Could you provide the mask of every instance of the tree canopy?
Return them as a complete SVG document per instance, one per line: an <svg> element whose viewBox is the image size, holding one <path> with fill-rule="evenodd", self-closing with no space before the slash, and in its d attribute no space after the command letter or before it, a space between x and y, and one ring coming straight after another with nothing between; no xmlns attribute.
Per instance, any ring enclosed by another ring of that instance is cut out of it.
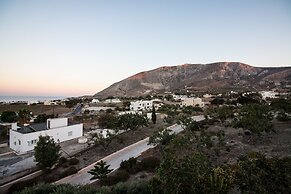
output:
<svg viewBox="0 0 291 194"><path fill-rule="evenodd" d="M109 165L108 165L102 160L99 162L97 162L93 169L91 169L88 173L93 175L93 177L89 179L91 180L98 179L100 179L102 181L106 179L108 174L113 170L108 168L111 166Z"/></svg>
<svg viewBox="0 0 291 194"><path fill-rule="evenodd" d="M2 111L1 117L1 121L6 122L13 123L11 122L16 122L17 120L17 116L16 112L12 111L4 111L3 113Z"/></svg>
<svg viewBox="0 0 291 194"><path fill-rule="evenodd" d="M38 166L42 169L50 169L58 160L60 156L60 145L57 145L53 139L48 136L39 136L39 138L37 144L34 149L34 153L35 161L37 162L37 166Z"/></svg>

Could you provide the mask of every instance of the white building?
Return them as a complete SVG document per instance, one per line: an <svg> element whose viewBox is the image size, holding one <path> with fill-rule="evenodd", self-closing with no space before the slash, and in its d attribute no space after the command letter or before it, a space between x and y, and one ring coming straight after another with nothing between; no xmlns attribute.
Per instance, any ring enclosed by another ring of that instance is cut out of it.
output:
<svg viewBox="0 0 291 194"><path fill-rule="evenodd" d="M97 99L92 99L91 103L98 103L101 102Z"/></svg>
<svg viewBox="0 0 291 194"><path fill-rule="evenodd" d="M55 101L46 100L45 102L44 100L44 105L55 105L59 104Z"/></svg>
<svg viewBox="0 0 291 194"><path fill-rule="evenodd" d="M261 91L260 94L262 95L262 99L265 100L268 98L278 98L279 94L278 92L270 91Z"/></svg>
<svg viewBox="0 0 291 194"><path fill-rule="evenodd" d="M139 101L135 101L130 103L130 110L133 111L137 111L152 110L153 102L152 100L141 100Z"/></svg>
<svg viewBox="0 0 291 194"><path fill-rule="evenodd" d="M105 103L118 103L123 102L119 99L117 98L115 99L107 99L106 98Z"/></svg>
<svg viewBox="0 0 291 194"><path fill-rule="evenodd" d="M16 153L21 154L33 150L38 140L39 136L49 136L53 138L57 142L62 142L83 136L83 124L74 124L72 125L68 123L68 118L56 118L54 119L48 119L46 123L42 123L29 125L22 127L18 127L16 123L12 124L12 129L10 129L10 139L9 144L11 149L15 151Z"/></svg>
<svg viewBox="0 0 291 194"><path fill-rule="evenodd" d="M118 115L131 114L137 114L142 115L142 111L121 111L123 112L119 112Z"/></svg>
<svg viewBox="0 0 291 194"><path fill-rule="evenodd" d="M115 107L95 107L91 106L93 107L86 106L88 107L84 107L82 110L83 114L86 110L89 111L91 113L97 113L101 111L105 111L109 109L115 110Z"/></svg>
<svg viewBox="0 0 291 194"><path fill-rule="evenodd" d="M204 103L201 98L185 98L184 100L183 98L181 105L184 106L195 106L204 107Z"/></svg>
<svg viewBox="0 0 291 194"><path fill-rule="evenodd" d="M188 95L173 95L173 99L176 100L182 100L188 97L186 96Z"/></svg>

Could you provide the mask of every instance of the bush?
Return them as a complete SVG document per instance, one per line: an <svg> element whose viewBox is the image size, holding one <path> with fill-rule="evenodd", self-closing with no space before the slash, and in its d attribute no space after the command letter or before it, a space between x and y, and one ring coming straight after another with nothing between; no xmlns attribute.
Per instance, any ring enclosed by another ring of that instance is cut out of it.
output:
<svg viewBox="0 0 291 194"><path fill-rule="evenodd" d="M18 193L25 194L36 194L49 193L53 193L57 186L58 185L48 184L38 184L40 185L36 185L32 187L27 187L23 190L20 192Z"/></svg>
<svg viewBox="0 0 291 194"><path fill-rule="evenodd" d="M32 187L33 186L37 184L36 182L38 181L34 178L35 179L31 179L23 181L18 182L13 184L9 189L9 193L17 192L18 190L18 192L26 188Z"/></svg>
<svg viewBox="0 0 291 194"><path fill-rule="evenodd" d="M60 166L67 162L67 158L63 157L60 157L58 162L58 166Z"/></svg>
<svg viewBox="0 0 291 194"><path fill-rule="evenodd" d="M286 121L289 121L290 119L287 114L283 111L280 111L277 116L278 117L276 117L278 121L284 121L282 122Z"/></svg>
<svg viewBox="0 0 291 194"><path fill-rule="evenodd" d="M62 176L59 178L63 178L70 175L74 174L78 172L77 168L73 166L70 167L62 172L60 176Z"/></svg>
<svg viewBox="0 0 291 194"><path fill-rule="evenodd" d="M116 173L112 175L107 177L107 178L101 181L101 184L104 185L112 185L116 184L120 182L124 182L128 180L130 176L130 174L125 170L119 170L117 171L116 172Z"/></svg>
<svg viewBox="0 0 291 194"><path fill-rule="evenodd" d="M7 122L11 123L12 122L16 122L17 120L17 114L13 111L4 111L1 115L0 119L1 119L2 122Z"/></svg>
<svg viewBox="0 0 291 194"><path fill-rule="evenodd" d="M46 183L50 183L58 180L62 178L60 173L58 172L52 172L54 173L45 174L44 179L44 180Z"/></svg>
<svg viewBox="0 0 291 194"><path fill-rule="evenodd" d="M143 159L142 158L141 164L144 170L151 171L151 172L155 170L160 164L160 162L161 162L159 158L155 157L151 156L153 157L147 157Z"/></svg>
<svg viewBox="0 0 291 194"><path fill-rule="evenodd" d="M122 161L120 165L120 169L126 170L128 173L133 174L134 174L140 171L140 165L138 163L136 158L130 157L132 158L127 159L129 160Z"/></svg>
<svg viewBox="0 0 291 194"><path fill-rule="evenodd" d="M268 158L264 155L260 153L256 152L252 152L247 155L240 157L237 164L237 170L235 171L236 175L236 183L242 193L290 193L291 187L291 178L290 174L291 170L291 157L279 158L275 157L271 158Z"/></svg>
<svg viewBox="0 0 291 194"><path fill-rule="evenodd" d="M69 165L75 165L79 163L79 160L76 158L72 158L68 160Z"/></svg>

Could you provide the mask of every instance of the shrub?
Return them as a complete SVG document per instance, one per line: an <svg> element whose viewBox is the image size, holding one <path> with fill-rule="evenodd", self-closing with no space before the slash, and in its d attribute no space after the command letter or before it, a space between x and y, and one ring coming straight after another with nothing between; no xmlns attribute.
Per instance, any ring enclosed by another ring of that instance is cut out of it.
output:
<svg viewBox="0 0 291 194"><path fill-rule="evenodd" d="M46 183L50 183L60 179L61 177L61 176L60 172L55 172L46 174L45 173L44 180Z"/></svg>
<svg viewBox="0 0 291 194"><path fill-rule="evenodd" d="M144 170L153 171L159 166L161 161L160 160L159 158L151 156L152 157L147 157L143 159L142 158L141 164Z"/></svg>
<svg viewBox="0 0 291 194"><path fill-rule="evenodd" d="M9 189L9 193L17 192L18 190L18 192L26 188L32 187L32 186L36 185L36 180L34 179L28 179L30 180L21 181L13 184Z"/></svg>
<svg viewBox="0 0 291 194"><path fill-rule="evenodd" d="M79 163L79 160L76 158L72 158L68 160L69 165L75 165Z"/></svg>
<svg viewBox="0 0 291 194"><path fill-rule="evenodd" d="M58 162L58 166L60 166L67 162L67 158L63 157L60 157Z"/></svg>
<svg viewBox="0 0 291 194"><path fill-rule="evenodd" d="M120 169L121 169L125 170L131 174L134 174L140 171L140 165L138 163L136 158L130 157L132 158L127 159L129 160L122 161L120 165Z"/></svg>
<svg viewBox="0 0 291 194"><path fill-rule="evenodd" d="M291 157L279 158L275 157L271 158L266 158L266 156L260 153L256 152L252 152L247 155L240 157L237 164L237 170L235 171L236 179L236 183L242 193L289 193L291 189L291 178L290 174L291 170Z"/></svg>
<svg viewBox="0 0 291 194"><path fill-rule="evenodd" d="M280 111L277 116L278 117L276 117L278 121L289 121L290 119L287 114L283 111Z"/></svg>
<svg viewBox="0 0 291 194"><path fill-rule="evenodd" d="M70 167L62 172L60 176L62 176L59 178L63 178L70 175L74 174L78 172L77 168L73 166L70 166Z"/></svg>
<svg viewBox="0 0 291 194"><path fill-rule="evenodd" d="M116 173L112 175L107 177L107 178L102 181L101 182L102 185L112 185L116 184L120 182L124 182L128 180L130 176L130 174L125 170L119 170L115 172Z"/></svg>

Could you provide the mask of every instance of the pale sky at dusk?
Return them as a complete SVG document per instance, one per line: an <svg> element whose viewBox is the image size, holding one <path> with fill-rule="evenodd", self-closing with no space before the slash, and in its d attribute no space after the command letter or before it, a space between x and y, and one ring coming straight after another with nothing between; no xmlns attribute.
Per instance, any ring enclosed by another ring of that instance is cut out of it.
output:
<svg viewBox="0 0 291 194"><path fill-rule="evenodd" d="M222 61L237 61L256 66L291 66L291 0L158 0L91 0L45 0L0 0L0 95L36 95L75 96L95 93L107 87L113 83L139 72L153 69L166 65L177 65L187 63L208 63Z"/></svg>

